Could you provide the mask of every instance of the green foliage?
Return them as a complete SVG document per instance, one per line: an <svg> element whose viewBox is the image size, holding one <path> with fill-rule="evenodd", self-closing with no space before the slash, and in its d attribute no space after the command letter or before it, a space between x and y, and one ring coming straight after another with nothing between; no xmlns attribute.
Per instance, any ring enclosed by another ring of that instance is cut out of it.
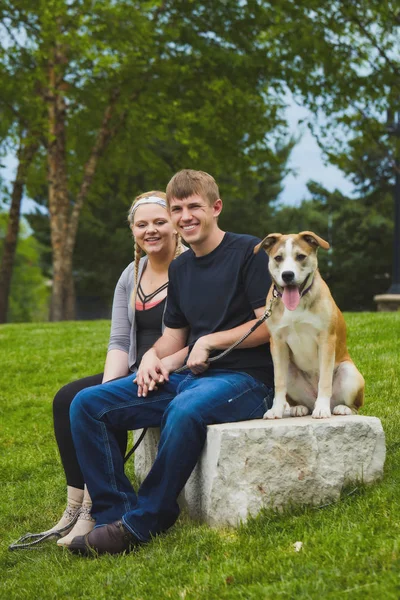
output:
<svg viewBox="0 0 400 600"><path fill-rule="evenodd" d="M65 98L66 107L59 120L65 123L66 147L66 174L71 213L76 203L89 157L99 157L96 176L85 199L87 226L82 226L77 243L74 272L78 292L97 281L97 288L110 290L110 278L107 282L97 266L119 252L109 247L96 261L87 258L95 243L115 237L108 222L108 230L92 231L104 215L117 214L122 199L122 210L113 222L117 223L125 213L133 197L147 188L164 188L171 175L180 168L190 166L208 171L228 181L233 197L250 199L256 194L260 182L285 170L287 154L278 149L287 146L287 134L276 50L269 48L266 62L266 47L260 37L268 22L268 11L265 7L228 0L221 3L151 0L145 3L132 0L110 0L66 2L62 0L33 3L22 0L5 0L0 11L0 25L5 34L0 59L0 83L3 77L10 91L1 107L18 122L23 121L42 143L27 180L27 194L46 207L48 192L48 153L55 143L46 118L54 106L54 94ZM38 216L30 221L39 237L50 239ZM100 150L92 151L100 132L107 141ZM55 189L62 189L63 172L59 182L52 181ZM33 110L23 110L32 97ZM61 127L57 140L63 149ZM97 210L100 203L108 203L107 207ZM48 79L55 66L54 80Z"/></svg>
<svg viewBox="0 0 400 600"><path fill-rule="evenodd" d="M15 259L15 263L12 281L8 315L8 320L12 322L25 322L46 320L47 316L49 296L49 288L46 284L47 280L43 275L39 264L40 260L41 247L37 240L31 235L27 233L27 227L23 222L20 228L20 232ZM7 225L7 215L0 213L0 241L4 237ZM2 245L0 245L0 260L2 253Z"/></svg>
<svg viewBox="0 0 400 600"><path fill-rule="evenodd" d="M398 50L400 42L400 23L398 2L394 0L364 0L344 2L327 2L323 0L293 2L289 0L281 0L277 3L271 3L271 11L275 13L271 33L280 49L284 81L299 103L307 105L314 115L309 124L328 160L342 168L352 177L355 172L343 165L356 148L362 148L369 156L378 151L380 155L381 168L391 162L395 154L400 152L400 140L388 136L385 124L387 111L400 111L399 91L400 59ZM366 156L360 152L357 157L357 173L362 165L367 166Z"/></svg>
<svg viewBox="0 0 400 600"><path fill-rule="evenodd" d="M257 179L257 173L270 156L275 141L286 135L279 75L280 63L275 59L276 49L270 48L265 62L266 45L259 38L268 21L268 9L228 0L220 4L206 0L196 4L181 1L147 2L101 0L95 3L86 1L67 3L63 0L52 0L44 4L7 0L0 15L8 34L7 43L13 54L12 62L3 57L5 78L25 74L36 83L36 88L30 91L42 107L34 113L45 114L47 98L46 65L55 46L63 58L57 68L61 92L67 101L68 182L72 205L82 180L83 170L102 122L104 111L113 96L116 100L114 115L109 125L109 132L118 132L118 142L114 142L100 169L111 167L118 175L151 172L165 183L177 168L194 164L217 175L225 170ZM31 177L28 187L31 197L43 197L41 186L46 186L45 159L44 151L37 159L37 173ZM19 27L24 35L14 36Z"/></svg>
<svg viewBox="0 0 400 600"><path fill-rule="evenodd" d="M53 540L37 550L9 552L6 546L28 531L37 532L56 524L65 506L65 483L52 429L52 399L58 389L71 380L101 371L103 363L109 329L109 322L13 325L0 326L0 352L3 358L0 374L0 418L2 425L0 468L2 491L0 503L0 525L2 532L0 597L9 600L69 598L73 600L111 599L266 600L299 598L335 600L342 597L357 600L398 600L400 559L399 546L400 519L398 507L400 458L398 435L400 424L398 364L400 313L346 314L350 353L366 380L366 404L361 413L381 418L386 437L387 456L383 481L370 487L359 486L350 496L345 492L340 501L324 508L298 508L279 514L267 510L241 527L212 529L191 521L183 515L172 529L135 553L120 557L104 556L94 560L81 558L59 548ZM295 541L303 541L303 550L297 553L292 548ZM131 461L127 466L131 477L133 466Z"/></svg>
<svg viewBox="0 0 400 600"><path fill-rule="evenodd" d="M291 140L283 146L278 145L274 152L270 154L263 166L263 171L255 181L251 176L235 181L232 176L221 175L220 189L224 204L224 208L220 218L220 224L224 229L240 233L246 233L260 237L264 237L265 232L270 230L272 216L276 210L276 201L283 188L282 183L284 178L288 172L288 162L290 154L295 142Z"/></svg>
<svg viewBox="0 0 400 600"><path fill-rule="evenodd" d="M388 267L391 263L392 249L393 222L392 218L393 202L391 195L387 194L381 197L376 194L363 197L347 198L337 190L331 193L315 182L309 182L309 189L313 199L304 202L298 207L283 207L273 217L270 228L275 231L287 233L308 230L313 231L328 241L331 246L329 252L319 250L319 268L322 276L328 283L335 301L342 310L373 310L375 306L373 299L374 295L386 292L390 283L391 274Z"/></svg>

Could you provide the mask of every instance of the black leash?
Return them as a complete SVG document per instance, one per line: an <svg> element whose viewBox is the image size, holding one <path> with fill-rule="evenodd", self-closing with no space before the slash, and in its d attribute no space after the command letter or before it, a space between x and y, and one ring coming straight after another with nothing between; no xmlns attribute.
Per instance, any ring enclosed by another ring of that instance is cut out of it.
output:
<svg viewBox="0 0 400 600"><path fill-rule="evenodd" d="M35 549L38 544L47 540L55 538L57 539L61 538L63 533L67 533L74 526L77 521L79 517L79 510L77 510L76 514L68 524L64 527L57 530L53 530L37 533L36 534L28 533L19 538L16 542L12 543L9 547L9 550L30 549Z"/></svg>
<svg viewBox="0 0 400 600"><path fill-rule="evenodd" d="M144 428L137 441L128 453L124 458L124 462L125 464L139 446L143 439L147 431L147 428Z"/></svg>

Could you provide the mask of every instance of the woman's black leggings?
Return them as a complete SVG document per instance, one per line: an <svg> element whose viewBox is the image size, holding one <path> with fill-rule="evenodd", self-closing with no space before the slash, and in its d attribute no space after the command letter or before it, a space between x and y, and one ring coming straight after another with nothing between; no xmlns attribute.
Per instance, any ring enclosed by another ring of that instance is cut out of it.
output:
<svg viewBox="0 0 400 600"><path fill-rule="evenodd" d="M84 489L84 479L78 461L73 441L71 432L69 411L72 401L79 391L102 383L103 373L92 376L86 377L70 383L66 385L59 390L54 398L53 405L54 429L63 467L66 475L67 485L77 488ZM116 433L118 444L120 448L122 456L125 456L127 444L127 431L117 431Z"/></svg>

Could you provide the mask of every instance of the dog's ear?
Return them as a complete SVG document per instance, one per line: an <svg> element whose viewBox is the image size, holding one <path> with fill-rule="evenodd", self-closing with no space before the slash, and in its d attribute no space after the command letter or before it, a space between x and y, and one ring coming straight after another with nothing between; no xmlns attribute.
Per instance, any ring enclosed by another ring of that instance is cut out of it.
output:
<svg viewBox="0 0 400 600"><path fill-rule="evenodd" d="M330 248L330 244L326 241L314 233L310 231L304 231L298 234L298 235L303 238L306 242L314 248L316 249L320 247L326 250Z"/></svg>
<svg viewBox="0 0 400 600"><path fill-rule="evenodd" d="M256 254L263 248L268 252L272 246L274 246L277 241L282 237L282 233L274 233L266 236L254 249L254 253Z"/></svg>

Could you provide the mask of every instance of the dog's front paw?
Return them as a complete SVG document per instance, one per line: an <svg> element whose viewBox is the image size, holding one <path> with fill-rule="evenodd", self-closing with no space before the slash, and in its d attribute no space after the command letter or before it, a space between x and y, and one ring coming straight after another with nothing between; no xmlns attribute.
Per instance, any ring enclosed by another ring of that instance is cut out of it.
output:
<svg viewBox="0 0 400 600"><path fill-rule="evenodd" d="M284 411L284 407L275 407L273 406L272 408L265 412L264 416L263 414L263 419L269 420L276 419L280 419L283 417Z"/></svg>
<svg viewBox="0 0 400 600"><path fill-rule="evenodd" d="M319 406L315 406L315 407L312 414L312 418L319 419L330 418L331 416L331 412L329 407Z"/></svg>
<svg viewBox="0 0 400 600"><path fill-rule="evenodd" d="M332 411L334 415L343 415L341 416L347 415L351 415L354 413L353 412L350 407L349 407L345 405L338 405L334 407L333 411Z"/></svg>
<svg viewBox="0 0 400 600"><path fill-rule="evenodd" d="M309 410L306 406L300 405L296 405L298 406L290 407L290 416L295 417L301 417L305 416L309 414Z"/></svg>
<svg viewBox="0 0 400 600"><path fill-rule="evenodd" d="M331 417L330 402L330 398L326 397L321 397L316 400L313 412L312 413L312 417L316 419L323 419Z"/></svg>

